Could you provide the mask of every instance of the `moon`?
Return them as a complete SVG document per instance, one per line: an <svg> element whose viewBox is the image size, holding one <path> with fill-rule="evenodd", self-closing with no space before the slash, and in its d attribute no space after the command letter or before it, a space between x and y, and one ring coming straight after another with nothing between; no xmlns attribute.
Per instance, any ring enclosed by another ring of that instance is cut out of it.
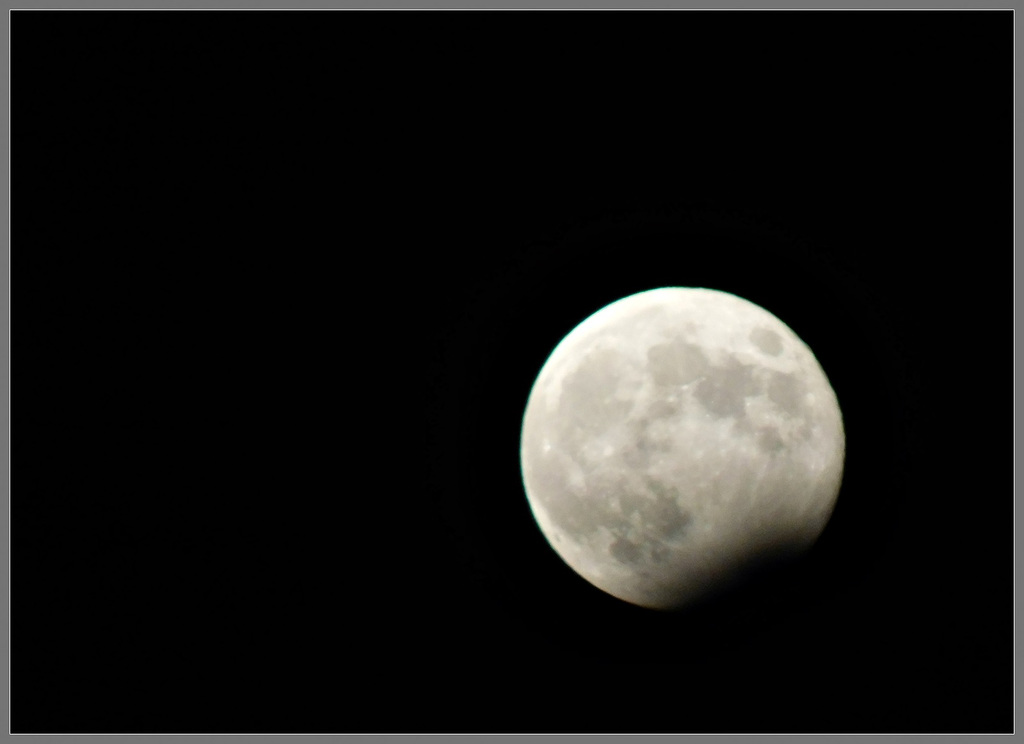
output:
<svg viewBox="0 0 1024 744"><path fill-rule="evenodd" d="M629 603L656 609L677 609L728 588L768 556L797 556L815 543L832 514L841 484L845 453L845 436L838 399L813 353L789 327L762 307L729 293L704 288L667 287L634 294L612 303L585 319L559 343L541 369L528 398L521 433L521 466L527 499L538 526L552 548L576 573L598 588Z"/></svg>

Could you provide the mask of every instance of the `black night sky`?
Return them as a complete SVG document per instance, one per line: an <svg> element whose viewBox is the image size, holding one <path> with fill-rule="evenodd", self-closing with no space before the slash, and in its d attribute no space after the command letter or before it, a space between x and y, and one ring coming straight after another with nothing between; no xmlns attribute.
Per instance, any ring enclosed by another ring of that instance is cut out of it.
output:
<svg viewBox="0 0 1024 744"><path fill-rule="evenodd" d="M14 13L12 17L12 242L20 291L18 459L12 508L12 726L14 732L1009 732L1012 727L1012 14L1008 12L342 13ZM529 388L552 347L581 319L633 291L669 285L714 287L768 308L807 341L829 376L844 412L848 452L839 504L824 535L806 559L707 606L674 615L633 607L595 590L561 562L533 524L519 475L519 429Z"/></svg>

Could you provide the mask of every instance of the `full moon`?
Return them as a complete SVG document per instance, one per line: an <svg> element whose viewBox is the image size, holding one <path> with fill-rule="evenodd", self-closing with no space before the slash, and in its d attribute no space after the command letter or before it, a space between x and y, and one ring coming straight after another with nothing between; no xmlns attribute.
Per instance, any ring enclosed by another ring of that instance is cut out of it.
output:
<svg viewBox="0 0 1024 744"><path fill-rule="evenodd" d="M676 609L728 587L767 557L798 556L816 541L833 512L842 478L846 439L837 397L813 353L789 327L765 309L732 294L709 289L672 287L651 290L619 299L585 319L559 343L541 369L528 398L521 434L521 464L527 499L538 526L556 553L578 574L603 591L632 604L659 609Z"/></svg>

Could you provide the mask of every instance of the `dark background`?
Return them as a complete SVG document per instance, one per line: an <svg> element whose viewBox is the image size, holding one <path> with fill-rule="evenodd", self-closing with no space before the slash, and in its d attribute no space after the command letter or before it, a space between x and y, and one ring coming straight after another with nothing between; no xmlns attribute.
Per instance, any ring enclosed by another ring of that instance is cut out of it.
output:
<svg viewBox="0 0 1024 744"><path fill-rule="evenodd" d="M17 491L12 503L12 727L15 732L1009 732L1012 728L1012 16L1010 12L345 13L17 13L12 14L12 242L19 285ZM848 445L846 474L834 519L806 560L687 613L666 614L624 604L593 588L560 562L533 523L520 482L517 437L529 388L551 348L579 321L613 299L667 284L734 291L776 313L814 349L843 405Z"/></svg>

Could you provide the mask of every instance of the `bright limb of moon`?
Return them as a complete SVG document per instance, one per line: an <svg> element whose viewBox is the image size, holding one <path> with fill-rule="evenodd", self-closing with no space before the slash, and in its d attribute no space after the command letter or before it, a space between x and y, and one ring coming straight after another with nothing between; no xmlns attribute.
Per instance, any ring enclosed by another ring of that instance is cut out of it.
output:
<svg viewBox="0 0 1024 744"><path fill-rule="evenodd" d="M735 295L709 289L670 287L634 294L610 304L583 321L558 344L542 368L529 396L522 427L521 460L525 489L533 515L550 545L573 570L597 587L627 602L654 608L674 608L726 586L767 554L797 554L815 542L832 513L842 478L846 439L836 395L811 350L778 317Z"/></svg>

